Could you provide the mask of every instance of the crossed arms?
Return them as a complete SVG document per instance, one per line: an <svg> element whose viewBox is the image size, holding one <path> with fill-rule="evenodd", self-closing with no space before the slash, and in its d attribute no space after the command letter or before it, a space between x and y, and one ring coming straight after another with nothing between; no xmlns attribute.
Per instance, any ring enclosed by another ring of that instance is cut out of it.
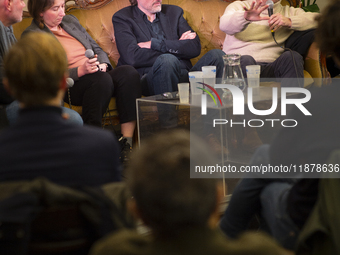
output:
<svg viewBox="0 0 340 255"><path fill-rule="evenodd" d="M151 67L159 56L165 53L171 53L179 59L186 59L188 60L197 56L200 54L201 48L199 37L192 30L183 16L183 10L176 6L169 6L163 5L162 11L159 15L161 24L166 37L165 41L161 41L162 47L153 47L151 36L142 18L137 16L133 9L139 7L129 7L118 12L113 16L112 21L114 26L116 42L120 55L120 60L121 64L131 65L136 68Z"/></svg>

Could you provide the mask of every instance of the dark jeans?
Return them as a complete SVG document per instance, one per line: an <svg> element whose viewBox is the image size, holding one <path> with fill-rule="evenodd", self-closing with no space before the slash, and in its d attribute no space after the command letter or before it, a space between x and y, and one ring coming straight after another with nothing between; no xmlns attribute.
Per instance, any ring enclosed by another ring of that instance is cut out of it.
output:
<svg viewBox="0 0 340 255"><path fill-rule="evenodd" d="M108 106L112 96L116 97L116 101L120 122L125 123L136 119L136 98L141 97L141 90L139 74L132 66L120 66L106 73L98 71L98 72L80 77L78 81L75 81L74 86L70 88L71 101L72 105L82 105L82 116L85 124L88 124L101 127L102 117ZM64 100L68 102L68 96L66 92Z"/></svg>
<svg viewBox="0 0 340 255"><path fill-rule="evenodd" d="M181 63L178 58L171 54L164 54L158 57L153 65L152 69L142 78L143 95L154 95L161 94L165 92L169 92L178 91L177 84L181 82L189 82L188 73L190 71L201 71L202 66L210 66L208 65L216 66L216 77L221 79L224 66L222 56L226 54L220 50L214 49L205 54L190 70L181 69ZM157 104L160 124L162 128L172 128L177 126L177 114L175 106L169 105Z"/></svg>
<svg viewBox="0 0 340 255"><path fill-rule="evenodd" d="M181 64L179 60L174 55L170 54L164 54L158 57L154 63L152 68L143 79L147 80L143 84L143 94L150 95L155 95L160 94L165 92L169 92L178 91L177 84L181 82L189 82L188 73L190 71L201 71L202 66L207 66L209 65L216 66L216 78L222 78L223 69L224 65L222 57L225 53L220 50L214 49L205 54L190 70L181 69Z"/></svg>
<svg viewBox="0 0 340 255"><path fill-rule="evenodd" d="M20 111L19 102L16 100L10 104L6 106L6 114L9 124L9 125L13 125L17 120L19 115L19 109ZM83 125L83 121L80 115L75 111L65 107L62 107L62 109L63 113L67 113L69 116L69 118L65 121L79 125Z"/></svg>
<svg viewBox="0 0 340 255"><path fill-rule="evenodd" d="M262 190L260 198L261 202L261 215L263 219L265 225L266 225L264 229L280 243L284 247L290 250L294 250L295 245L297 241L300 231L299 227L295 224L289 215L287 208L288 195L290 191L293 186L293 182L288 181L284 182L275 181L269 184Z"/></svg>
<svg viewBox="0 0 340 255"><path fill-rule="evenodd" d="M255 215L261 215L265 223L264 229L268 231L275 238L285 247L291 249L294 247L297 236L296 233L293 237L292 232L297 233L298 228L289 217L286 212L287 196L290 189L296 180L295 179L273 178L261 179L259 173L253 173L248 175L239 182L233 193L228 206L220 222L220 228L225 234L231 238L236 238L238 235L247 230L250 222ZM263 145L257 149L251 161L251 165L269 165L269 145Z"/></svg>

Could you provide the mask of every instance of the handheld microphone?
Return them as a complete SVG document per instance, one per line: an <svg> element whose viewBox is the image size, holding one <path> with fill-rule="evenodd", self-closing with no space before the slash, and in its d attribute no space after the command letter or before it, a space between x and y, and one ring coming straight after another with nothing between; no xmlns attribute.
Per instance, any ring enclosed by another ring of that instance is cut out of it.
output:
<svg viewBox="0 0 340 255"><path fill-rule="evenodd" d="M92 49L87 49L85 52L85 56L90 59L92 59L94 57L94 53Z"/></svg>
<svg viewBox="0 0 340 255"><path fill-rule="evenodd" d="M69 88L73 87L74 83L74 80L71 78L67 78L66 81L67 87Z"/></svg>
<svg viewBox="0 0 340 255"><path fill-rule="evenodd" d="M273 14L273 6L274 4L272 0L267 0L266 4L268 5L268 15L270 18ZM274 32L275 31L271 30L272 35L274 38Z"/></svg>
<svg viewBox="0 0 340 255"><path fill-rule="evenodd" d="M85 52L85 56L89 59L95 58L94 57L95 55L92 49L87 49ZM98 71L100 69L98 65L97 64Z"/></svg>
<svg viewBox="0 0 340 255"><path fill-rule="evenodd" d="M266 4L269 5L268 8L268 15L270 18L272 14L273 16L273 6L274 4L272 0L267 0Z"/></svg>
<svg viewBox="0 0 340 255"><path fill-rule="evenodd" d="M295 69L297 75L297 70L295 61L294 56L291 49L288 49L283 47L278 44L275 38L275 32L272 30L271 29L271 33L274 40L276 44L280 47L285 50L289 50L291 53ZM266 5L268 5L268 15L270 18L273 14L273 6L274 4L272 0L267 0ZM298 83L300 83L299 80L298 78Z"/></svg>
<svg viewBox="0 0 340 255"><path fill-rule="evenodd" d="M70 108L71 110L72 108L71 101L70 92L70 88L73 87L74 83L74 80L73 79L68 77L69 78L66 78L67 91L68 99L70 101L68 101ZM63 106L64 105L63 100L62 101L61 105Z"/></svg>

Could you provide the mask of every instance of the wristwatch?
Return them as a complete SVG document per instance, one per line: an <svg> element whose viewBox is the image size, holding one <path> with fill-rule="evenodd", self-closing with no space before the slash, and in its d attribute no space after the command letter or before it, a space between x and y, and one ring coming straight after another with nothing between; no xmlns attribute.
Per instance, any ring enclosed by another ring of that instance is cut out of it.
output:
<svg viewBox="0 0 340 255"><path fill-rule="evenodd" d="M108 65L109 64L105 63L106 67L106 72L108 69ZM101 68L100 71L103 71L103 68Z"/></svg>

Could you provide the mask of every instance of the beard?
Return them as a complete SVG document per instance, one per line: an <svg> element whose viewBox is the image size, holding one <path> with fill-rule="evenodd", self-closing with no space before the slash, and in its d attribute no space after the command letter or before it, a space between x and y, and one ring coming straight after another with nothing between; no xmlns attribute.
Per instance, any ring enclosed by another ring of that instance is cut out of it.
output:
<svg viewBox="0 0 340 255"><path fill-rule="evenodd" d="M153 13L157 13L161 11L162 5L158 6L153 7Z"/></svg>

